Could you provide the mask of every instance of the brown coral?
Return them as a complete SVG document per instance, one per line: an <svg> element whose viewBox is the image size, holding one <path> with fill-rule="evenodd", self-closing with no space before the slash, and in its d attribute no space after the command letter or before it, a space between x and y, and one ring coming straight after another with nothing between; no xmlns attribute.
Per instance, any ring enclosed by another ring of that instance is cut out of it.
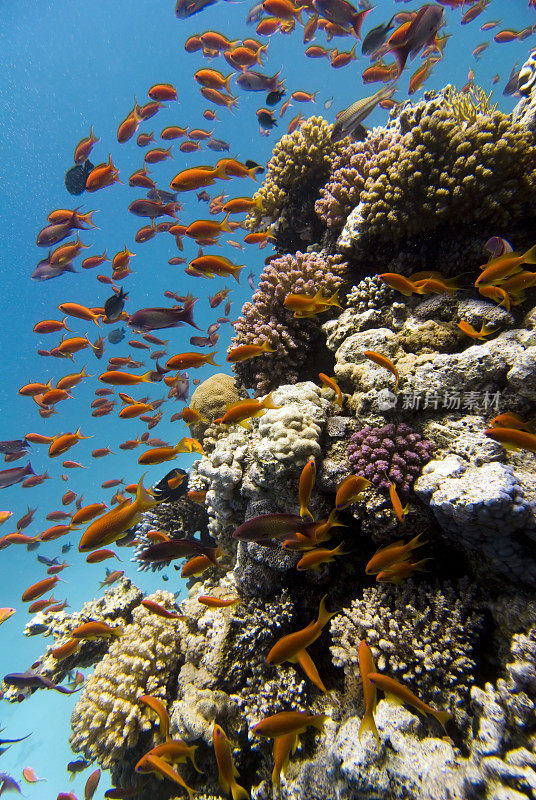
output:
<svg viewBox="0 0 536 800"><path fill-rule="evenodd" d="M319 189L325 182L331 171L333 159L348 143L348 138L334 144L331 140L332 125L321 117L311 117L291 134L284 135L276 145L268 165L266 179L253 198L262 202L261 209L254 209L247 218L247 224L250 230L262 230L275 221L276 240L280 249L290 253L319 239L321 227L314 213L314 205Z"/></svg>
<svg viewBox="0 0 536 800"><path fill-rule="evenodd" d="M247 344L260 344L266 339L277 354L269 353L232 366L241 384L247 387L254 387L256 395L263 394L284 383L294 383L298 380L299 372L314 345L315 338L320 334L321 318L297 319L282 305L285 297L289 292L313 294L322 288L326 295L334 293L342 284L342 276L347 264L341 263L340 256L325 257L317 253L305 253L297 252L295 256L286 255L271 261L261 274L259 286L251 301L244 304L242 314L235 324L235 335L232 340L232 347Z"/></svg>
<svg viewBox="0 0 536 800"><path fill-rule="evenodd" d="M512 123L508 117L499 112L479 116L475 123L462 124L448 106L438 108L435 100L431 106L431 113L406 114L403 122L411 129L389 148L377 153L369 167L369 176L360 197L362 221L359 232L367 238L376 237L385 241L395 241L404 236L430 231L444 224L467 223L482 220L502 227L516 217L532 212L536 174L536 157L532 134Z"/></svg>

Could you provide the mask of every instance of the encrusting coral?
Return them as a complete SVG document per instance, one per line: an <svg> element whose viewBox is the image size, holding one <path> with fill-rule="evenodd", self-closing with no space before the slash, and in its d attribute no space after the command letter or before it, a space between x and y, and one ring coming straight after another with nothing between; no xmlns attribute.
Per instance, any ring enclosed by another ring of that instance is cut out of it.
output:
<svg viewBox="0 0 536 800"><path fill-rule="evenodd" d="M122 758L127 749L135 746L141 733L155 728L154 716L137 699L144 694L152 695L167 703L168 682L175 676L180 660L180 622L162 618L139 606L133 612L133 622L124 628L123 635L114 642L85 683L82 693L73 711L71 719L72 734L69 741L74 752L81 752L87 760L96 760L104 769ZM158 591L147 598L169 609L175 608L175 598L170 592Z"/></svg>
<svg viewBox="0 0 536 800"><path fill-rule="evenodd" d="M346 265L339 256L324 256L318 253L304 253L298 252L294 255L286 255L272 260L264 269L260 277L259 287L250 301L244 304L241 315L234 325L235 335L232 340L232 347L248 344L261 344L265 339L276 354L268 353L233 366L240 383L246 387L254 387L257 397L282 384L295 382L299 378L300 369L314 348L315 341L320 333L320 323L317 317L306 319L294 318L293 313L282 306L287 293L315 295L322 288L325 297L332 295L342 286Z"/></svg>
<svg viewBox="0 0 536 800"><path fill-rule="evenodd" d="M283 136L276 145L268 165L265 180L254 196L260 207L250 212L247 219L247 227L251 230L263 230L271 223L275 223L276 242L282 249L292 252L315 241L320 225L314 213L314 203L319 189L329 175L333 158L341 152L348 139L334 144L331 139L332 125L321 117L311 117L292 133Z"/></svg>

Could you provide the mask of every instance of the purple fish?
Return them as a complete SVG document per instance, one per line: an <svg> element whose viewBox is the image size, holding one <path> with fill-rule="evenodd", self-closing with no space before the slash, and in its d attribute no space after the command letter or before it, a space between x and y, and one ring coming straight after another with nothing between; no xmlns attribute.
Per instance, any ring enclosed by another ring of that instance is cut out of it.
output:
<svg viewBox="0 0 536 800"><path fill-rule="evenodd" d="M230 151L230 145L225 141L221 139L215 139L211 137L206 143L208 148L216 152Z"/></svg>
<svg viewBox="0 0 536 800"><path fill-rule="evenodd" d="M399 46L391 48L390 52L393 53L398 63L400 71L404 69L408 56L414 58L424 45L432 44L437 33L443 22L444 13L442 8L436 5L427 4L420 9L415 17L408 27L405 37L405 43Z"/></svg>
<svg viewBox="0 0 536 800"><path fill-rule="evenodd" d="M71 220L65 222L48 225L40 231L37 237L36 244L42 247L49 247L60 242L67 237L74 226L73 225Z"/></svg>
<svg viewBox="0 0 536 800"><path fill-rule="evenodd" d="M51 265L48 259L43 259L38 264L31 276L32 279L41 282L61 276L65 272L71 272L73 273L77 272L71 263L60 265Z"/></svg>
<svg viewBox="0 0 536 800"><path fill-rule="evenodd" d="M171 539L170 541L158 542L147 547L139 554L138 559L143 563L156 563L167 562L173 559L189 556L205 555L214 563L216 563L216 553L217 547L204 545L200 542L194 539L183 538L181 539Z"/></svg>
<svg viewBox="0 0 536 800"><path fill-rule="evenodd" d="M250 9L246 18L246 24L253 24L259 22L263 15L264 11L262 1L253 5Z"/></svg>
<svg viewBox="0 0 536 800"><path fill-rule="evenodd" d="M359 11L350 3L346 0L313 0L313 5L316 11L331 22L347 29L353 28L356 36L360 39L360 30L364 20L370 9Z"/></svg>
<svg viewBox="0 0 536 800"><path fill-rule="evenodd" d="M196 336L192 336L189 341L192 346L200 347L211 346L211 340L210 336L204 337Z"/></svg>
<svg viewBox="0 0 536 800"><path fill-rule="evenodd" d="M29 475L35 475L35 473L29 461L25 467L17 467L1 471L0 472L0 488L6 488L22 481Z"/></svg>
<svg viewBox="0 0 536 800"><path fill-rule="evenodd" d="M157 201L145 199L139 199L134 201L128 206L128 211L136 216L145 217L152 219L166 215L176 218L175 211L177 211L177 204L173 202L165 203Z"/></svg>
<svg viewBox="0 0 536 800"><path fill-rule="evenodd" d="M248 283L251 289L254 290L255 287L254 282L254 273L252 272L251 271L247 278Z"/></svg>
<svg viewBox="0 0 536 800"><path fill-rule="evenodd" d="M8 791L15 791L22 794L19 784L10 776L7 773L3 772L0 775L0 795Z"/></svg>
<svg viewBox="0 0 536 800"><path fill-rule="evenodd" d="M208 326L207 333L208 336L212 336L219 328L220 327L220 323L219 322L215 322Z"/></svg>
<svg viewBox="0 0 536 800"><path fill-rule="evenodd" d="M189 377L187 373L182 373L175 383L174 389L175 399L179 401L186 402L188 401L189 393Z"/></svg>
<svg viewBox="0 0 536 800"><path fill-rule="evenodd" d="M497 258L509 252L513 252L513 248L509 242L501 237L495 236L489 239L484 245L487 250L491 253L491 258Z"/></svg>
<svg viewBox="0 0 536 800"><path fill-rule="evenodd" d="M29 688L33 688L54 689L60 693L69 694L74 693L79 690L72 690L60 685L56 684L48 678L32 670L28 670L23 673L13 673L5 675L3 680L6 685L24 689Z"/></svg>
<svg viewBox="0 0 536 800"><path fill-rule="evenodd" d="M228 317L219 317L217 320L217 321L220 325L223 324L227 323L230 321Z"/></svg>
<svg viewBox="0 0 536 800"><path fill-rule="evenodd" d="M10 440L0 441L0 453L7 454L18 452L25 449L29 447L29 443L24 439L22 440Z"/></svg>
<svg viewBox="0 0 536 800"><path fill-rule="evenodd" d="M193 320L193 307L197 299L195 298L186 302L183 308L176 306L171 308L159 307L141 309L130 316L127 324L134 330L144 332L155 330L182 326L184 322L200 330Z"/></svg>
<svg viewBox="0 0 536 800"><path fill-rule="evenodd" d="M263 544L267 544L273 539L283 540L290 539L298 532L306 535L317 523L306 522L298 515L283 513L271 513L251 518L238 527L232 535L235 539Z"/></svg>
<svg viewBox="0 0 536 800"><path fill-rule="evenodd" d="M274 91L281 86L279 79L280 71L272 76L267 76L255 70L245 70L238 75L236 82L243 90L263 92Z"/></svg>

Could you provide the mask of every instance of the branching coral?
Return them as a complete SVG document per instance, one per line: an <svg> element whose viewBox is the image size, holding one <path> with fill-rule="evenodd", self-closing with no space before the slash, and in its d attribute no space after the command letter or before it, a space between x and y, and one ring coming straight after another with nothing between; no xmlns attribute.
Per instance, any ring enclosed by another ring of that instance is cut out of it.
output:
<svg viewBox="0 0 536 800"><path fill-rule="evenodd" d="M361 639L366 639L373 653L378 671L383 671L410 686L426 702L461 708L466 700L472 683L475 666L474 649L483 624L483 615L475 607L475 589L466 580L456 584L445 583L441 585L417 584L410 580L400 587L384 586L365 589L362 595L331 622L332 650L335 665L344 667L347 680L352 682L358 665L358 647Z"/></svg>
<svg viewBox="0 0 536 800"><path fill-rule="evenodd" d="M389 147L398 135L390 130L379 128L373 130L363 142L352 142L334 159L329 180L321 190L319 198L315 204L315 211L331 233L338 234L342 228L350 211L359 203L360 194L364 187L369 174L369 169L375 155Z"/></svg>
<svg viewBox="0 0 536 800"><path fill-rule="evenodd" d="M388 489L391 481L395 484L398 491L406 494L421 471L422 467L431 459L435 443L425 439L405 423L390 424L379 427L367 426L351 435L348 450L348 458L355 473L364 476L380 489Z"/></svg>
<svg viewBox="0 0 536 800"><path fill-rule="evenodd" d="M257 396L284 383L293 383L298 379L300 369L314 345L315 339L319 335L321 322L315 317L308 319L295 319L292 313L283 307L283 302L287 293L314 294L322 288L325 295L332 295L342 284L342 276L347 265L337 256L323 256L317 253L305 253L297 252L295 256L286 255L271 261L265 268L261 276L258 290L254 294L251 301L244 304L242 314L235 324L235 335L232 340L232 347L247 344L260 344L266 339L271 347L277 351L275 355L268 353L233 366L241 385L254 388Z"/></svg>
<svg viewBox="0 0 536 800"><path fill-rule="evenodd" d="M154 715L150 715L138 699L141 694L149 694L157 697L165 703L169 682L176 672L179 661L179 622L161 618L140 606L133 611L133 623L125 628L122 636L110 646L109 650L87 681L71 717L72 733L70 739L72 749L83 754L88 760L97 760L103 768L108 768L115 762L121 759L128 748L134 747L142 731L150 731L154 726ZM148 598L169 609L175 606L174 596L168 592L158 591Z"/></svg>
<svg viewBox="0 0 536 800"><path fill-rule="evenodd" d="M253 197L260 202L261 208L253 210L248 216L247 225L252 230L264 229L271 223L277 221L277 243L288 252L309 244L317 238L315 234L321 230L314 213L314 202L318 195L318 191L329 175L333 159L348 142L347 138L335 144L331 140L332 125L321 117L311 117L298 129L289 135L284 135L275 146L264 183Z"/></svg>

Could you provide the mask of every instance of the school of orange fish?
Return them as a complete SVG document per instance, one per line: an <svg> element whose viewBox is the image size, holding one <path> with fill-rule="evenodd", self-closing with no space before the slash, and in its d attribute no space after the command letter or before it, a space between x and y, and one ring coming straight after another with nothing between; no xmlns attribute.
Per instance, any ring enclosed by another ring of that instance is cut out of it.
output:
<svg viewBox="0 0 536 800"><path fill-rule="evenodd" d="M104 254L85 258L79 266L88 271L111 261L111 275L99 274L96 279L114 292L102 308L68 301L57 306L64 319L38 320L32 330L41 337L63 333L49 349L38 349L40 356L74 361L75 354L88 349L100 360L105 348L104 336L74 335L69 325L90 322L99 327L124 321L136 336L128 344L135 351L161 348L150 354L156 367L142 374L131 372L143 366L132 355L110 358L90 407L92 418L115 413L118 399L122 404L118 418L138 418L149 430L118 445L124 451L149 446L138 458L139 465L158 465L176 458L179 453L204 453L200 441L184 435L175 447L148 434L161 421L164 399L136 398L111 388L165 383L170 396L188 402L189 371L214 362L215 353L183 352L168 356L167 342L151 332L187 325L197 328L193 314L197 297L165 293L176 305L140 309L130 315L123 309L129 294L116 284L130 277L133 252L126 246L110 259ZM215 164L184 168L169 181L169 191L158 188L147 167L169 159L173 146L158 147L153 133L137 131L166 104L181 101L174 86L164 82L150 87L145 105L136 103L117 129L117 141L124 145L136 135L136 146L146 149L142 167L129 176L129 186L148 190L148 197L131 201L127 211L149 221L134 236L138 245L165 232L181 253L188 238L199 244L199 252L184 269L191 278L233 277L238 283L243 266L202 248L217 247L220 235L244 227L244 219L229 219L259 205L251 196L208 195L205 188L234 179L256 180L262 166L223 156ZM288 34L301 24L306 57L328 59L335 70L355 61L363 24L373 7L364 0L357 9L345 0L309 0L298 7L290 0L265 0L252 8L247 18L265 42L252 38L232 40L212 29L186 39L185 50L211 60L222 56L233 71L226 76L214 68L200 67L193 76L203 97L214 106L232 110L239 100L231 92L232 79L241 90L267 93L266 106L256 112L260 133L267 136L276 123L275 108L285 96L284 79L252 69L263 64L271 34ZM421 56L422 62L410 77L408 94L420 89L443 54L449 34L442 34L446 8L461 12L461 25L474 21L492 0L440 0L414 11L401 11L366 33L360 49L373 63L362 72L363 83L383 82L390 86L344 111L352 125L361 122L376 104L389 109L397 102L392 96L409 58ZM108 508L103 500L87 505L70 489L60 498L64 509L76 502L76 511L51 510L46 517L54 525L32 537L23 531L33 522L34 508L17 521L16 531L0 537L0 550L20 543L31 549L86 526L78 547L90 564L118 557L109 548L161 500L139 482L118 488L124 481L111 477L101 487L117 489ZM289 549L303 551L297 570L315 569L343 554L342 544L330 551L322 546L338 522L337 515L373 486L364 477L350 476L338 487L334 508L328 519L315 522L307 507L317 474L314 460L304 466L298 486L300 514L268 514L243 523L233 537L263 543L277 538ZM505 240L495 237L486 244L492 255L474 283L480 294L507 309L523 300L528 289L536 285L536 273L523 269L524 264L536 264L536 246L518 255ZM73 269L73 262L86 247L79 235L94 228L93 212L66 208L52 210L37 237L37 246L51 248L33 276L46 281ZM396 680L376 672L371 650L363 640L358 653L366 708L359 735L369 729L380 742L374 719L377 688L445 724L451 715L431 708ZM189 759L196 770L195 747L170 739L168 711L156 697L143 696L138 699L158 716L163 740L137 763L135 773L153 772L183 787L193 797L175 765ZM288 711L265 718L256 725L253 733L274 739L273 783L277 787L299 736L311 724L321 731L327 716ZM318 689L329 695L307 651L335 612L326 611L324 597L315 622L278 640L267 655L268 665L296 661ZM191 555L180 574L199 575L222 555L219 548L177 541L157 530L147 534L152 543L141 556L150 562ZM396 584L424 566L429 559L414 560L414 550L424 544L417 535L407 543L401 540L380 549L368 562L365 573ZM77 385L90 377L84 368L45 383L36 378L20 388L19 394L30 399L42 419L59 413L61 403L72 401ZM0 443L6 462L25 457L29 445L48 445L49 459L63 457L85 436L80 429L50 436L28 431L23 439ZM508 412L494 419L486 435L508 447L536 451L536 436L519 416ZM457 291L456 281L430 271L406 277L392 273L380 275L387 285L405 295ZM21 598L30 612L62 610L67 604L43 596L53 590L67 564L43 557L48 576L26 589ZM236 799L250 796L237 782L231 743L220 726L214 725L214 748L221 789ZM167 125L159 135L164 142L184 138L178 149L186 155L200 150L202 141L211 151L229 151L229 144L205 129ZM74 653L82 639L121 635L123 629L93 620L73 630L70 639L51 652L58 661ZM327 299L320 292L313 296L288 294L283 304L300 319L340 307L337 294ZM219 424L249 426L248 420L276 407L269 396L262 400L242 400L228 407ZM177 194L196 190L198 199L209 203L210 215L225 214L221 221L203 219L179 223ZM219 326L229 322L230 290L225 287L209 298L211 309L225 302L225 314L209 326L205 336L192 336L190 343L199 347L217 345ZM57 686L31 670L4 677L6 684L26 689L51 688L66 692L77 691L84 678L78 673L70 688ZM119 169L109 160L89 169L84 187L88 193L100 191L119 181ZM36 475L29 464L0 471L0 489L19 483L26 489L41 484L49 474ZM275 352L268 341L227 350L228 364ZM93 130L75 146L74 164L85 164L98 140ZM215 0L177 0L176 17L183 18L195 14ZM321 31L330 43L334 37L353 37L353 47L344 51L312 43ZM393 374L395 392L400 378L395 365L383 354L366 350L365 357ZM535 25L519 31L505 28L493 35L496 43L521 40L532 34ZM279 117L294 103L314 102L315 94L297 88L281 106ZM205 420L195 407L186 407L170 419L188 425ZM169 620L185 620L184 616L144 599L145 609ZM204 596L198 600L213 609L240 603L239 596L223 598ZM392 483L389 490L394 516L403 524L406 512ZM482 340L493 331L484 325L479 332L463 319L458 326L469 337ZM245 245L266 245L272 237L270 230L243 236ZM134 797L141 786L106 790L106 798ZM342 406L342 392L333 378L320 373L320 381L335 392L335 402ZM99 783L100 769L88 778L83 797L91 800ZM19 785L4 772L0 777L0 794ZM168 479L169 489L177 488L186 476L179 471ZM112 584L124 574L119 570L108 572L101 586ZM96 447L91 454L96 460L110 454L109 447ZM29 766L22 773L28 784L40 780ZM67 458L61 464L66 471L84 466ZM1 608L0 624L16 612L14 608ZM304 119L300 113L289 124L288 133L296 129ZM204 111L205 120L218 122L212 106ZM472 52L477 59L490 44L485 41ZM499 19L481 25L486 32L500 25ZM203 503L204 492L189 492L191 499ZM475 73L471 69L463 92L471 89ZM169 264L186 264L187 258L174 255ZM0 525L12 517L10 511L0 512ZM74 794L60 792L57 800L73 800ZM244 245L230 238L228 244L244 250Z"/></svg>

